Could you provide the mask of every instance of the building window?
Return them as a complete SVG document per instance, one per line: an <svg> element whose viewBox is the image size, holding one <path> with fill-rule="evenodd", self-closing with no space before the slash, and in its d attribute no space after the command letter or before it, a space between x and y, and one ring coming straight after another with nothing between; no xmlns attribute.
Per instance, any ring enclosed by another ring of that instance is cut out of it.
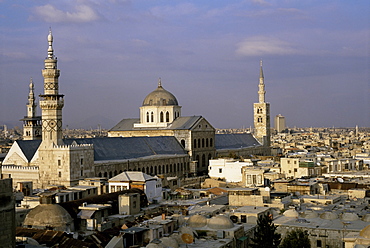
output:
<svg viewBox="0 0 370 248"><path fill-rule="evenodd" d="M164 115L162 111L160 114L160 122L164 122Z"/></svg>
<svg viewBox="0 0 370 248"><path fill-rule="evenodd" d="M203 137L202 142L202 147L205 147L205 141Z"/></svg>
<svg viewBox="0 0 370 248"><path fill-rule="evenodd" d="M166 122L169 122L169 112L167 110L166 115Z"/></svg>
<svg viewBox="0 0 370 248"><path fill-rule="evenodd" d="M58 175L58 177L61 177L61 172L59 170Z"/></svg>
<svg viewBox="0 0 370 248"><path fill-rule="evenodd" d="M317 247L322 247L322 243L321 240L317 240Z"/></svg>
<svg viewBox="0 0 370 248"><path fill-rule="evenodd" d="M213 140L214 139L210 138L210 147L213 147Z"/></svg>
<svg viewBox="0 0 370 248"><path fill-rule="evenodd" d="M198 140L198 148L200 148L201 147L200 140L199 138Z"/></svg>
<svg viewBox="0 0 370 248"><path fill-rule="evenodd" d="M111 191L112 193L115 192L115 186L111 186Z"/></svg>
<svg viewBox="0 0 370 248"><path fill-rule="evenodd" d="M219 173L222 173L222 168L219 168Z"/></svg>
<svg viewBox="0 0 370 248"><path fill-rule="evenodd" d="M83 158L81 158L80 161L80 165L83 165Z"/></svg>
<svg viewBox="0 0 370 248"><path fill-rule="evenodd" d="M206 147L208 147L209 143L209 141L207 137L206 139Z"/></svg>
<svg viewBox="0 0 370 248"><path fill-rule="evenodd" d="M59 158L58 162L58 166L61 166L61 160Z"/></svg>
<svg viewBox="0 0 370 248"><path fill-rule="evenodd" d="M194 139L193 144L194 148L197 148L197 143L196 139Z"/></svg>
<svg viewBox="0 0 370 248"><path fill-rule="evenodd" d="M155 113L151 112L151 122L154 122L154 114Z"/></svg>
<svg viewBox="0 0 370 248"><path fill-rule="evenodd" d="M149 112L147 112L146 115L146 122L150 122L149 117Z"/></svg>

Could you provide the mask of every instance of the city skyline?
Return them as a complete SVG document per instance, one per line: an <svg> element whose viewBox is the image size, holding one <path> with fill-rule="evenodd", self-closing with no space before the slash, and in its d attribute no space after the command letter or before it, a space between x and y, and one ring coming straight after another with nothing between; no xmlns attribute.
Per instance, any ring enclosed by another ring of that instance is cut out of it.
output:
<svg viewBox="0 0 370 248"><path fill-rule="evenodd" d="M0 124L21 126L20 119L27 114L26 106L30 77L35 82L35 95L41 94L43 87L43 60L47 55L47 38L49 26L53 29L55 54L58 58L58 67L61 71L60 82L60 93L65 95L65 106L63 110L63 125L72 128L94 128L99 124L108 129L123 118L134 118L139 116L139 108L146 95L155 89L160 76L164 88L174 94L182 107L182 116L202 115L216 128L237 128L253 126L253 103L258 102L258 84L260 59L262 59L266 86L266 101L271 103L271 117L281 114L286 117L287 126L341 127L370 126L369 36L370 32L368 12L370 5L369 1L359 1L355 4L345 1L240 1L174 1L81 1L76 2L30 1L20 4L13 1L0 1L0 32L1 36L0 61L0 101L2 108L0 115Z"/></svg>

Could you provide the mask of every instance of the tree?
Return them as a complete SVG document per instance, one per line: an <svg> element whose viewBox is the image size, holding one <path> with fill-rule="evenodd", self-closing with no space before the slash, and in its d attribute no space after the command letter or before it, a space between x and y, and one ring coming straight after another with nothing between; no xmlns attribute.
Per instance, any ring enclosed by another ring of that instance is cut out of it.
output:
<svg viewBox="0 0 370 248"><path fill-rule="evenodd" d="M288 232L284 239L283 239L279 248L311 248L308 232L301 229L297 229Z"/></svg>
<svg viewBox="0 0 370 248"><path fill-rule="evenodd" d="M253 243L252 242L251 247L258 248L277 248L279 245L281 240L281 236L280 234L276 232L276 227L277 228L272 221L272 216L270 215L261 215L260 217L259 215L257 222L257 226L255 232L254 238L251 239Z"/></svg>

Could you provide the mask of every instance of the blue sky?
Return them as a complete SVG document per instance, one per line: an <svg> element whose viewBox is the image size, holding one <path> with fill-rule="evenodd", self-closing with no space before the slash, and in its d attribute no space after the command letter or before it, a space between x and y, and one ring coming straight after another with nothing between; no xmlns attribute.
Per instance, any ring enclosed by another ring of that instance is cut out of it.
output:
<svg viewBox="0 0 370 248"><path fill-rule="evenodd" d="M253 126L253 103L258 101L258 81L260 60L263 60L266 88L266 99L271 105L271 126L276 114L285 115L288 127L339 127L370 126L370 1L314 0L310 1L292 0L258 0L236 1L207 0L202 1L104 0L51 1L45 0L0 0L0 125L6 124L22 126L18 120L25 116L29 81L33 77L36 95L43 93L43 79L41 75L43 61L47 54L47 35L50 26L53 32L55 54L58 58L58 67L61 71L59 92L65 95L65 106L63 110L63 123L71 128L96 128L99 123L105 128L110 128L123 118L135 118L139 116L139 109L145 96L157 87L157 80L161 77L163 87L175 95L182 108L182 116L203 115L215 128L236 128Z"/></svg>

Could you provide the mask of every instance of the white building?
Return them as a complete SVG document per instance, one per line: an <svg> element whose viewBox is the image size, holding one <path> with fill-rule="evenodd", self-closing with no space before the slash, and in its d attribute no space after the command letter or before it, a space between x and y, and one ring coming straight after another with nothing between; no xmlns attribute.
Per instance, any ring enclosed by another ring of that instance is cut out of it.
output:
<svg viewBox="0 0 370 248"><path fill-rule="evenodd" d="M242 162L236 161L232 159L219 159L215 160L209 160L208 174L211 178L218 179L223 179L227 182L241 182L242 180L242 168L246 166L253 166L253 162Z"/></svg>
<svg viewBox="0 0 370 248"><path fill-rule="evenodd" d="M125 190L133 188L137 188L143 190L147 197L149 202L160 202L162 199L162 182L160 178L150 176L142 172L136 171L126 171L108 180L109 188L109 193Z"/></svg>

